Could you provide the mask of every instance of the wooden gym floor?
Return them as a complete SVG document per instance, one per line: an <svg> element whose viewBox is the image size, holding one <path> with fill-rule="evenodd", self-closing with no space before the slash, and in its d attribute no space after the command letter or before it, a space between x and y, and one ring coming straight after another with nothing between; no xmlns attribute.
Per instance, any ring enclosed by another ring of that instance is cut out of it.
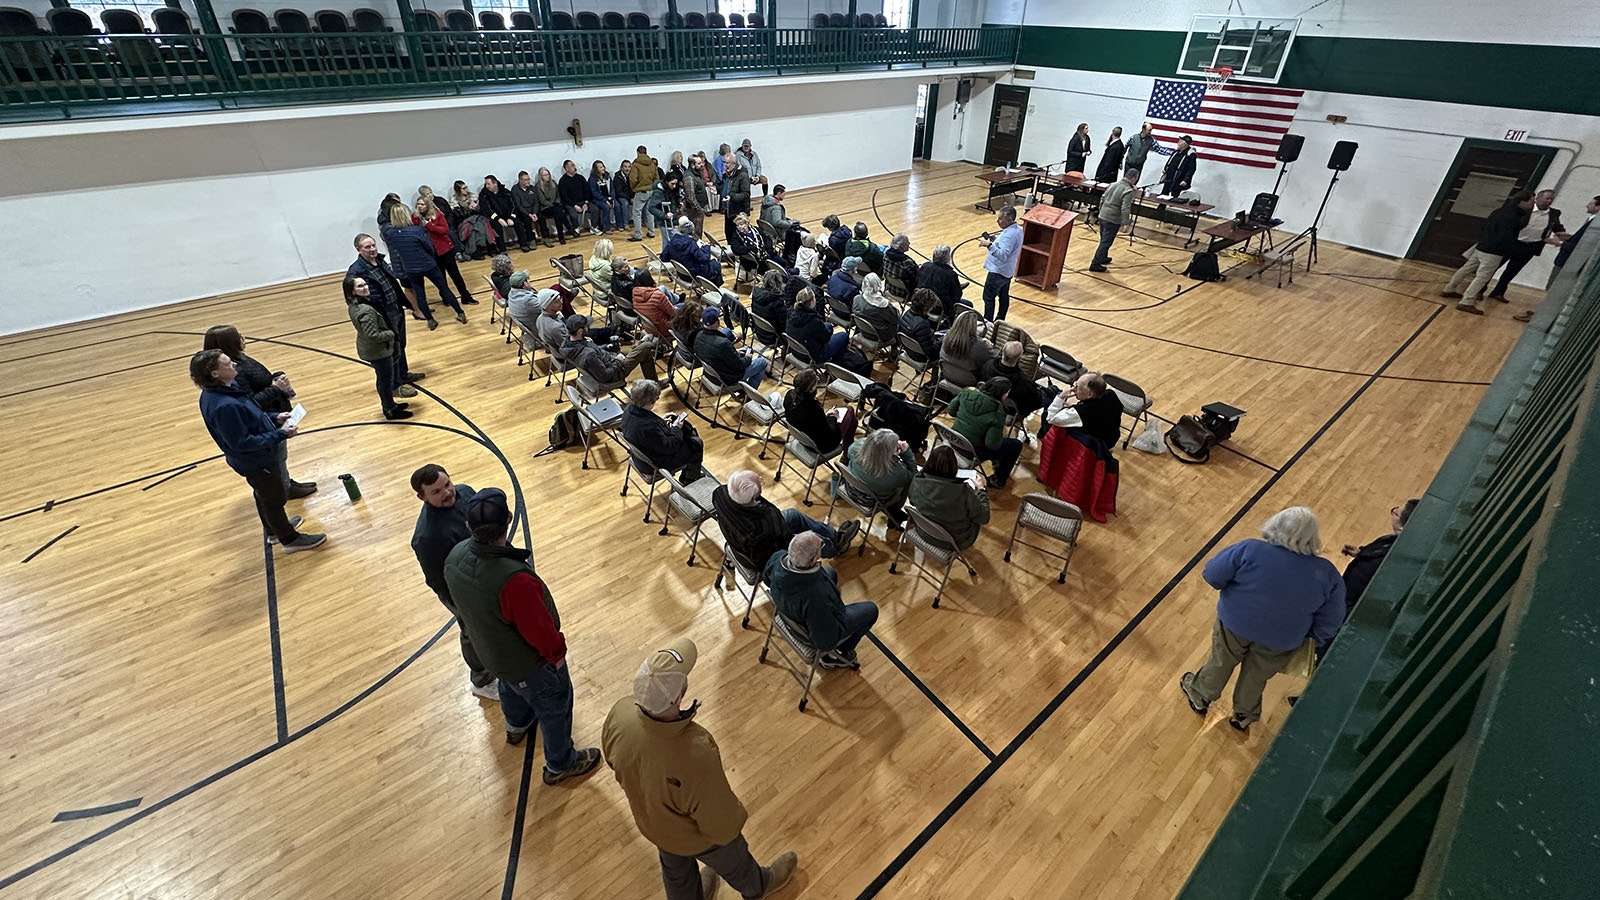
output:
<svg viewBox="0 0 1600 900"><path fill-rule="evenodd" d="M709 526L690 569L685 538L642 523L642 497L619 497L623 457L608 445L585 472L577 449L534 459L557 410L555 388L529 382L489 320L486 288L469 324L410 331L411 363L430 374L409 423L382 422L368 369L357 363L336 277L324 277L0 339L0 463L10 486L0 512L1 803L10 826L0 845L0 895L61 898L647 898L661 895L657 864L607 770L569 787L529 783L540 750L505 746L499 709L471 696L448 616L423 583L408 544L419 503L406 482L416 465L438 461L461 483L508 488L523 506L538 568L554 589L570 641L579 746L597 744L602 718L648 650L686 633L702 648L691 691L752 816L745 832L759 858L797 849L802 869L786 897L1163 898L1173 896L1286 715L1287 678L1271 684L1264 719L1247 737L1226 728L1227 702L1202 721L1183 705L1175 680L1204 654L1215 604L1197 569L1219 546L1250 535L1276 509L1306 503L1321 514L1327 548L1366 542L1385 530L1389 507L1423 490L1520 331L1508 315L1536 299L1526 289L1482 319L1452 312L1435 297L1447 272L1324 244L1318 270L1281 289L1241 277L1199 286L1179 276L1190 255L1171 234L1142 232L1103 276L1085 272L1094 234L1078 233L1060 289L1047 295L1019 285L1010 318L1044 341L1145 386L1165 420L1221 399L1248 410L1231 448L1202 467L1126 450L1117 518L1087 527L1063 587L1054 561L1027 549L1001 560L1020 494L1038 489L1031 449L972 554L978 577L957 571L940 609L930 609L931 585L906 571L892 576L881 522L864 555L839 561L846 600L873 598L883 612L859 673L828 672L804 714L781 656L757 663L767 607L742 631L740 595L712 590L721 540ZM247 486L220 461L199 419L185 364L208 325L235 323L268 367L289 371L311 415L290 448L291 472L322 490L291 508L332 538L326 549L289 558L265 552ZM870 223L877 240L905 229L923 254L940 241L958 244L957 266L982 279L975 165L917 165L909 176L794 191L788 209L813 226L827 212ZM755 467L781 507L799 502L790 480L772 486L775 456L702 422L713 472ZM354 473L366 496L351 505L338 474ZM546 280L550 250L517 259ZM475 290L488 263L465 266Z"/></svg>

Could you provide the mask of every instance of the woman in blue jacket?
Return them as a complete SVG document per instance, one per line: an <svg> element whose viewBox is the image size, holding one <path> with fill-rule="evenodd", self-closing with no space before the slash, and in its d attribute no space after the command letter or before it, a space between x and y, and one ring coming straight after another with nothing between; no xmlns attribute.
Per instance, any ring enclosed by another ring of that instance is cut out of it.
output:
<svg viewBox="0 0 1600 900"><path fill-rule="evenodd" d="M1226 548L1204 566L1203 579L1219 591L1218 614L1213 627L1211 657L1200 670L1184 674L1179 683L1192 710L1204 716L1238 667L1241 671L1234 688L1231 726L1243 732L1261 716L1263 687L1274 674L1280 673L1308 638L1314 639L1319 655L1328 648L1345 616L1345 585L1334 564L1318 556L1321 546L1318 519L1309 507L1290 507L1270 517L1261 529L1262 539L1247 539Z"/></svg>
<svg viewBox="0 0 1600 900"><path fill-rule="evenodd" d="M396 203L389 208L389 223L380 227L381 235L391 251L394 267L404 283L413 291L419 308L427 320L429 330L437 329L438 324L427 301L424 279L431 280L439 290L443 302L455 311L458 323L466 324L468 320L456 296L452 293L443 273L438 266L431 238L422 226L412 224L412 211L403 203Z"/></svg>

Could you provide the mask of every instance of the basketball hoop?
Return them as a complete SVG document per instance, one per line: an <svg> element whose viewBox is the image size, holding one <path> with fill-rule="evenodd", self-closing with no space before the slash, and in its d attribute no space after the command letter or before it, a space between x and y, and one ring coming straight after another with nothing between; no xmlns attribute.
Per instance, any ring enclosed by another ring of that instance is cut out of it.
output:
<svg viewBox="0 0 1600 900"><path fill-rule="evenodd" d="M1234 75L1234 67L1222 66L1220 67L1208 67L1204 69L1205 77L1209 89L1221 87Z"/></svg>

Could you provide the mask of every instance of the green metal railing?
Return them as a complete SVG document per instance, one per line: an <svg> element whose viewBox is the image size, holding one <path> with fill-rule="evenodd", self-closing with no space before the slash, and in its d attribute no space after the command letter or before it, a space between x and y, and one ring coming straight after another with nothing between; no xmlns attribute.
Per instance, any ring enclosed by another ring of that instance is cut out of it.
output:
<svg viewBox="0 0 1600 900"><path fill-rule="evenodd" d="M1189 879L1181 900L1293 898L1594 897L1600 880L1600 577L1600 416L1595 408L1600 381L1600 270L1592 261L1600 238L1588 233L1498 376L1312 681Z"/></svg>
<svg viewBox="0 0 1600 900"><path fill-rule="evenodd" d="M955 29L658 29L631 31L514 31L156 36L0 37L0 122L74 115L173 110L175 104L221 107L441 95L518 86L550 88L602 83L636 83L711 78L729 74L791 73L966 64L1008 64L1015 59L1019 30L1010 26Z"/></svg>

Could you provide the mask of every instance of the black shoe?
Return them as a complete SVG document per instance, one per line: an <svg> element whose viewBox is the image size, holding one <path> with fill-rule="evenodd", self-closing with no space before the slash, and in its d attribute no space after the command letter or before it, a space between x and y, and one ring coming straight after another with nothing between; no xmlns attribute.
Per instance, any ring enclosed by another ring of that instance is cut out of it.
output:
<svg viewBox="0 0 1600 900"><path fill-rule="evenodd" d="M283 546L284 553L293 553L305 550L312 550L324 545L327 539L325 534L304 534Z"/></svg>
<svg viewBox="0 0 1600 900"><path fill-rule="evenodd" d="M392 408L384 411L383 415L386 420L401 420L411 418L414 414L406 409Z"/></svg>
<svg viewBox="0 0 1600 900"><path fill-rule="evenodd" d="M469 295L462 300L463 304L472 305L478 305L479 301Z"/></svg>
<svg viewBox="0 0 1600 900"><path fill-rule="evenodd" d="M394 409L399 409L403 410L409 408L410 404L409 402L396 402L389 408Z"/></svg>
<svg viewBox="0 0 1600 900"><path fill-rule="evenodd" d="M1103 265L1093 265L1089 267L1088 271L1096 273L1103 273L1109 270Z"/></svg>
<svg viewBox="0 0 1600 900"><path fill-rule="evenodd" d="M1247 733L1251 722L1240 713L1235 713L1229 718L1228 723L1233 728L1238 731Z"/></svg>
<svg viewBox="0 0 1600 900"><path fill-rule="evenodd" d="M438 320L430 316L427 320L427 326L430 331L436 330L439 326Z"/></svg>
<svg viewBox="0 0 1600 900"><path fill-rule="evenodd" d="M824 669L842 669L857 670L861 667L856 660L833 651L827 651L822 654L819 664Z"/></svg>
<svg viewBox="0 0 1600 900"><path fill-rule="evenodd" d="M520 248L521 252L528 253L533 251L533 247L527 244L523 244Z"/></svg>
<svg viewBox="0 0 1600 900"><path fill-rule="evenodd" d="M513 732L509 730L506 733L506 743L513 746L521 744L526 738L532 727L531 725L529 728L519 732Z"/></svg>
<svg viewBox="0 0 1600 900"><path fill-rule="evenodd" d="M601 758L601 751L597 748L587 748L577 752L577 761L569 768L556 773L547 767L543 769L543 782L547 785L553 785L568 779L585 775L595 769Z"/></svg>
<svg viewBox="0 0 1600 900"><path fill-rule="evenodd" d="M1104 258L1101 264L1103 265L1107 265L1111 264L1114 260L1108 256Z"/></svg>
<svg viewBox="0 0 1600 900"><path fill-rule="evenodd" d="M317 491L317 485L315 482L305 483L291 481L290 487L287 493L288 499L300 499L310 495Z"/></svg>
<svg viewBox="0 0 1600 900"><path fill-rule="evenodd" d="M418 372L406 372L401 380L408 383L415 383L427 377L426 373Z"/></svg>

